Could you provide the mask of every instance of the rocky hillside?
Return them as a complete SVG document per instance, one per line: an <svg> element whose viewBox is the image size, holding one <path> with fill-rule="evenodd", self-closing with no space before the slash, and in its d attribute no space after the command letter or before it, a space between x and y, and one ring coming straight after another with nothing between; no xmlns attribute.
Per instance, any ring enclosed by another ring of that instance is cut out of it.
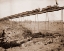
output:
<svg viewBox="0 0 64 51"><path fill-rule="evenodd" d="M62 22L60 21L53 21L55 22L50 21L49 23L47 22L42 21L38 22L30 21L19 22L9 21L4 21L0 22L0 32L2 32L2 30L5 30L6 34L9 34L9 36L13 35L13 36L18 34L19 35L24 34L22 33L28 30L33 33L35 33L42 32L42 33L47 31L50 32L57 32L55 33L62 31Z"/></svg>
<svg viewBox="0 0 64 51"><path fill-rule="evenodd" d="M45 23L45 22L21 22L7 21L4 21L0 22L0 37L2 34L4 29L6 36L5 35L6 39L5 41L11 42L14 41L13 43L16 44L14 43L15 41L13 40L18 40L18 42L21 42L23 39L23 42L21 43L24 43L19 45L21 46L13 47L14 48L11 47L7 49L6 50L8 51L12 51L10 50L15 51L21 51L19 50L24 51L43 51L41 50L48 51L60 51L58 50L63 51L64 49L64 36L58 33L58 32L59 30L59 32L62 31L62 24L61 26L62 23L58 21L59 22L49 22L49 29L48 26L48 22L46 22L46 25ZM45 30L49 31L48 30L51 32L52 32L52 33L49 33L44 34L43 32L45 32ZM1 46L0 48L0 51L4 51L5 49L4 50ZM27 41L26 39L30 38L32 37L31 41L30 39ZM53 34L54 33L51 31L57 32L57 33ZM46 26L46 29L45 28L45 24ZM5 47L7 47L6 45Z"/></svg>

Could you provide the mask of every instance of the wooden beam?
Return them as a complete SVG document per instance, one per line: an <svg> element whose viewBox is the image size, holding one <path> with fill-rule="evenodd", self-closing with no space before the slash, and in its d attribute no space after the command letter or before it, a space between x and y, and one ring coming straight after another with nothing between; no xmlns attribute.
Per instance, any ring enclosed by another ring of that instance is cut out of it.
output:
<svg viewBox="0 0 64 51"><path fill-rule="evenodd" d="M53 6L47 6L46 8L42 8L41 12L40 9L36 9L31 11L28 11L17 14L9 16L8 16L5 18L0 19L0 20L7 19L5 20L10 19L12 19L22 17L33 15L40 14L48 12L52 12L57 11L64 9L64 7L60 7L55 5Z"/></svg>

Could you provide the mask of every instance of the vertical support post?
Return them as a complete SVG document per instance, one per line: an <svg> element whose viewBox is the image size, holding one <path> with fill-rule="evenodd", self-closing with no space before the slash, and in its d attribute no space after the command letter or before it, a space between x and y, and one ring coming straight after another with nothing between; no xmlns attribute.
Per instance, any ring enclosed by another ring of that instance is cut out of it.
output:
<svg viewBox="0 0 64 51"><path fill-rule="evenodd" d="M49 21L48 12L46 12L46 19L48 22L48 30L46 31L49 31ZM48 17L48 21L47 19Z"/></svg>
<svg viewBox="0 0 64 51"><path fill-rule="evenodd" d="M35 34L35 30L36 20L36 14L35 16L35 20L34 24L35 23L34 28L34 32Z"/></svg>
<svg viewBox="0 0 64 51"><path fill-rule="evenodd" d="M49 30L49 16L48 18L48 32ZM48 12L47 15L48 17Z"/></svg>
<svg viewBox="0 0 64 51"><path fill-rule="evenodd" d="M61 15L62 27L62 34L63 32L63 8L61 11Z"/></svg>
<svg viewBox="0 0 64 51"><path fill-rule="evenodd" d="M21 22L20 21L20 17L19 19L19 27L20 29ZM21 30L18 31L21 33Z"/></svg>
<svg viewBox="0 0 64 51"><path fill-rule="evenodd" d="M46 28L47 16L47 11L46 13L45 24L45 33L47 29Z"/></svg>
<svg viewBox="0 0 64 51"><path fill-rule="evenodd" d="M56 1L56 5L58 6L57 0Z"/></svg>
<svg viewBox="0 0 64 51"><path fill-rule="evenodd" d="M39 31L39 24L38 15L37 13L37 17L38 27L38 33Z"/></svg>

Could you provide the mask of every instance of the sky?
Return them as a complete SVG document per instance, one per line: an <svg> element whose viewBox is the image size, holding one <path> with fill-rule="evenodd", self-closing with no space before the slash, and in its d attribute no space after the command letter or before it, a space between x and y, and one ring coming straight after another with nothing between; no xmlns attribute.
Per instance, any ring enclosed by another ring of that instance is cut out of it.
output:
<svg viewBox="0 0 64 51"><path fill-rule="evenodd" d="M55 0L0 0L0 18L1 18L12 15L20 13L27 11L29 11L33 10L37 8L40 8L41 9L46 7L50 5L52 6L56 4ZM39 21L44 21L49 19L50 20L61 20L61 9L60 11L50 12L52 13L47 13L47 17L46 14L46 13L35 15L27 16L23 18L18 18L12 20L18 21L22 21L21 20L23 21L26 20L36 21L34 20ZM64 6L64 0L57 0L58 4L58 6ZM64 12L64 11L63 10L63 12ZM63 15L64 15L64 14L63 13Z"/></svg>

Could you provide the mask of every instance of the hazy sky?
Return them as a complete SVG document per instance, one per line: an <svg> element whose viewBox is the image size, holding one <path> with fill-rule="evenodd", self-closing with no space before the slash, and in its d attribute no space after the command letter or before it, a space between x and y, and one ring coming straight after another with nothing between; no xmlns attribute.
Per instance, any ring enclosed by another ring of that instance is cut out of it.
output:
<svg viewBox="0 0 64 51"><path fill-rule="evenodd" d="M11 15L19 13L26 11L30 11L34 9L39 8L41 9L46 7L47 6L51 5L51 6L55 5L55 0L0 0L0 18L1 18ZM36 20L43 21L41 20L46 20L46 14L42 14L38 15L38 17L37 19L37 15L29 16L28 17L26 16L25 18L17 19L15 20L33 20L34 21L36 17ZM61 18L61 11L55 11L57 12L48 13L49 20L60 20ZM57 0L59 5L60 6L64 6L64 0Z"/></svg>

